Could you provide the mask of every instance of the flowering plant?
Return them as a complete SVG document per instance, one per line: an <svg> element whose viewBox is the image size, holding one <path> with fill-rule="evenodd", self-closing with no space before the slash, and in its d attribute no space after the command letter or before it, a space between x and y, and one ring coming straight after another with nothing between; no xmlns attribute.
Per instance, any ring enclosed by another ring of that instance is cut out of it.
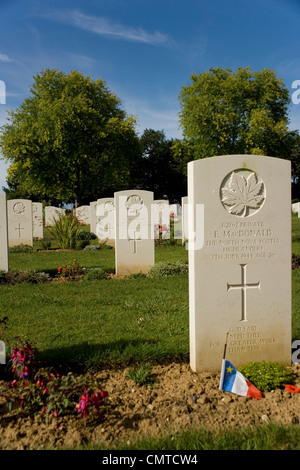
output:
<svg viewBox="0 0 300 470"><path fill-rule="evenodd" d="M106 391L102 390L96 378L88 375L81 378L77 378L71 373L64 375L57 373L51 368L42 368L36 373L32 380L13 380L9 385L7 397L9 404L16 403L23 412L43 415L46 421L52 416L56 417L68 413L76 411L79 415L83 417L85 425L88 414L92 409L96 409L99 418L101 415L100 410L100 406L108 395Z"/></svg>
<svg viewBox="0 0 300 470"><path fill-rule="evenodd" d="M94 407L97 409L99 416L100 414L100 406L102 402L102 400L108 396L107 392L102 390L99 392L95 392L92 390L85 389L80 399L78 404L75 407L78 413L82 415L84 422L86 422L86 418L90 407Z"/></svg>
<svg viewBox="0 0 300 470"><path fill-rule="evenodd" d="M83 267L80 265L77 259L75 259L71 261L62 266L58 267L58 277L66 279L76 279L77 277L82 275L84 271Z"/></svg>
<svg viewBox="0 0 300 470"><path fill-rule="evenodd" d="M21 339L20 344L16 344L13 349L11 356L12 364L12 371L18 379L19 378L26 379L30 377L32 373L34 366L34 362L37 351L36 347L30 345L28 341L22 341Z"/></svg>
<svg viewBox="0 0 300 470"><path fill-rule="evenodd" d="M96 376L92 376L88 374L78 378L71 373L64 375L56 372L51 368L41 368L35 373L34 369L36 365L36 357L38 350L27 341L19 340L19 344L16 344L13 348L11 356L12 364L12 371L15 377L11 382L7 384L7 391L6 396L8 405L11 409L12 403L16 403L23 412L32 413L40 413L47 421L50 415L55 417L68 412L75 411L83 417L85 425L88 413L92 409L96 409L99 417L100 415L100 405L107 396L107 392L101 389L99 382Z"/></svg>

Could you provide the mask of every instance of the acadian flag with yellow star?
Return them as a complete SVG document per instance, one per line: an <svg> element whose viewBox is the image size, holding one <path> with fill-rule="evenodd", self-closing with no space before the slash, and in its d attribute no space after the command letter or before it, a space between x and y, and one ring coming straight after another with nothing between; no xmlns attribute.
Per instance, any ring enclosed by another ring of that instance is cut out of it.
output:
<svg viewBox="0 0 300 470"><path fill-rule="evenodd" d="M220 384L219 389L225 391L231 392L241 396L249 396L256 399L262 399L262 393L249 381L227 360L223 358L221 371Z"/></svg>

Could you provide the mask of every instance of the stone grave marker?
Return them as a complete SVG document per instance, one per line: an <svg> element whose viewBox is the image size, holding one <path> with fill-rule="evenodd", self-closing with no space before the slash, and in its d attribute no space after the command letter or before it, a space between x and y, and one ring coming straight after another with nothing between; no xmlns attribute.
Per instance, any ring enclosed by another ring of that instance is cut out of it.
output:
<svg viewBox="0 0 300 470"><path fill-rule="evenodd" d="M91 210L90 205L84 205L76 208L75 212L76 216L80 223L87 225L90 225L91 217Z"/></svg>
<svg viewBox="0 0 300 470"><path fill-rule="evenodd" d="M189 281L190 316L190 354L191 368L196 371L220 371L226 332L228 331L227 357L237 368L251 361L276 361L290 366L291 360L291 162L278 158L250 155L230 155L202 159L188 163L188 199L192 209L189 213ZM199 220L194 216L198 205L204 208L204 217Z"/></svg>
<svg viewBox="0 0 300 470"><path fill-rule="evenodd" d="M96 235L96 217L97 205L97 201L92 201L90 204L90 232Z"/></svg>
<svg viewBox="0 0 300 470"><path fill-rule="evenodd" d="M45 209L45 226L51 226L55 224L55 221L59 220L59 217L65 215L65 209L60 208L52 206L46 206Z"/></svg>
<svg viewBox="0 0 300 470"><path fill-rule="evenodd" d="M183 246L185 243L187 248L188 246L188 201L188 197L186 196L184 197L182 197L182 242Z"/></svg>
<svg viewBox="0 0 300 470"><path fill-rule="evenodd" d="M23 199L14 199L7 201L8 223L8 233L9 247L11 247L22 244L33 246L33 238L32 205L32 201Z"/></svg>
<svg viewBox="0 0 300 470"><path fill-rule="evenodd" d="M106 242L106 244L115 247L115 203L114 198L101 198L97 200L96 221L96 234L100 243L102 242Z"/></svg>
<svg viewBox="0 0 300 470"><path fill-rule="evenodd" d="M42 203L36 202L32 202L32 206L33 226L33 238L40 239L44 238L43 237L43 208Z"/></svg>
<svg viewBox="0 0 300 470"><path fill-rule="evenodd" d="M9 269L9 265L8 244L8 230L7 213L7 209L6 194L0 194L0 270L7 272Z"/></svg>
<svg viewBox="0 0 300 470"><path fill-rule="evenodd" d="M153 222L151 218L151 207L153 203L153 192L137 190L128 190L114 193L115 203L116 241L115 249L116 271L116 275L127 275L137 273L147 273L154 262L154 231Z"/></svg>
<svg viewBox="0 0 300 470"><path fill-rule="evenodd" d="M298 218L300 215L300 202L295 202L297 203L293 203L292 206L292 213L297 214Z"/></svg>
<svg viewBox="0 0 300 470"><path fill-rule="evenodd" d="M170 219L169 200L161 200L154 200L152 207L152 218L154 225L154 238L157 239L161 236L162 239L170 239Z"/></svg>

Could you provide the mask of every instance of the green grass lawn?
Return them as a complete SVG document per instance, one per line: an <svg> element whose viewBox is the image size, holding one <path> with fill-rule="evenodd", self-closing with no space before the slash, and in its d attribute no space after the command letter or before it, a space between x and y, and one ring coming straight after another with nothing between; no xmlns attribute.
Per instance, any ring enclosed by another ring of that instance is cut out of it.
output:
<svg viewBox="0 0 300 470"><path fill-rule="evenodd" d="M151 279L144 276L135 278L73 281L56 283L35 284L1 285L0 292L1 317L8 316L9 320L6 332L9 337L20 336L37 339L41 358L60 364L90 367L104 362L117 363L138 362L146 360L161 360L173 358L188 358L188 279L186 275L167 277L163 279ZM10 270L25 269L57 273L57 268L74 259L87 268L102 268L108 271L114 271L114 250L105 248L97 251L56 251L17 253L10 253ZM187 251L180 244L173 246L160 247L156 249L156 262L171 261L181 261L186 264L188 258Z"/></svg>
<svg viewBox="0 0 300 470"><path fill-rule="evenodd" d="M75 369L81 367L94 369L104 364L124 364L157 361L161 362L173 359L189 361L189 332L188 275L176 275L161 278L151 278L143 276L121 279L85 280L55 283L4 285L0 285L0 319L7 315L9 319L5 332L12 342L14 337L20 336L28 338L32 341L36 338L41 358L53 364ZM86 268L102 268L107 271L115 271L114 249L105 248L95 251L78 250L74 251L36 251L25 253L10 253L10 270L30 270L43 271L55 274L59 266L75 259ZM217 436L200 430L198 434L192 433L181 435L179 441L164 440L157 443L152 442L152 449L167 448L185 449L192 448L237 448L251 448L252 431L238 436L233 433L229 439L222 433ZM300 339L300 268L292 272L292 339ZM157 247L155 253L155 263L180 261L185 264L188 260L188 252L178 243L177 245ZM284 447L287 438L294 443L300 437L294 426L294 431L277 429L267 436L256 434L256 446L263 448L265 441L271 439L273 448L277 447L272 439L278 442L277 448ZM300 219L292 216L292 252L300 256ZM193 447L200 438L201 447Z"/></svg>

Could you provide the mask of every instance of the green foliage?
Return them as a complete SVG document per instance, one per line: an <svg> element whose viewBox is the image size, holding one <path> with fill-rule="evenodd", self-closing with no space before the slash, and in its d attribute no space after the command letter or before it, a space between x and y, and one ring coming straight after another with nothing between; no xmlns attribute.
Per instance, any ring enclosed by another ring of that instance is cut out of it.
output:
<svg viewBox="0 0 300 470"><path fill-rule="evenodd" d="M19 244L21 245L16 245L12 247L9 248L9 252L12 253L22 253L31 252L33 251L33 247L25 244Z"/></svg>
<svg viewBox="0 0 300 470"><path fill-rule="evenodd" d="M157 263L153 266L150 269L147 275L147 277L162 277L175 275L188 274L188 264L180 262L181 261L177 261L175 262L163 262Z"/></svg>
<svg viewBox="0 0 300 470"><path fill-rule="evenodd" d="M86 419L87 413L87 406L93 405L98 409L103 400L108 395L101 388L98 380L89 373L82 377L78 377L71 373L65 375L55 372L53 368L42 368L37 371L33 377L28 380L15 380L10 387L7 383L7 388L2 391L8 402L10 408L15 404L17 411L31 415L39 414L47 421L50 415L57 416L78 412ZM82 399L89 395L93 399L88 403Z"/></svg>
<svg viewBox="0 0 300 470"><path fill-rule="evenodd" d="M300 256L296 254L293 253L292 256L292 269L299 269L300 267Z"/></svg>
<svg viewBox="0 0 300 470"><path fill-rule="evenodd" d="M179 97L181 107L180 116L180 122L183 129L183 140L174 142L173 148L178 164L182 168L186 167L187 162L195 159L219 155L238 154L249 154L268 155L276 157L291 158L292 151L295 147L297 138L297 132L290 132L288 128L288 118L289 90L283 83L282 79L277 78L276 73L268 68L255 72L248 67L244 68L239 67L236 73L229 69L211 68L206 72L198 74L194 73L191 77L191 84L183 87Z"/></svg>
<svg viewBox="0 0 300 470"><path fill-rule="evenodd" d="M135 381L137 384L142 385L153 386L155 379L155 375L151 373L152 367L150 363L146 363L136 368L130 368L128 371L127 375L130 379Z"/></svg>
<svg viewBox="0 0 300 470"><path fill-rule="evenodd" d="M90 269L85 272L84 277L85 280L99 280L106 279L107 277L107 273L101 268L93 268L95 269Z"/></svg>
<svg viewBox="0 0 300 470"><path fill-rule="evenodd" d="M75 71L67 73L57 70L46 69L35 76L30 91L30 96L15 110L10 111L7 124L3 126L0 141L0 147L5 160L10 164L8 171L8 191L12 197L40 198L46 200L70 202L76 200L79 204L83 204L112 191L123 189L130 184L130 172L139 154L139 144L135 129L135 118L126 115L117 96L111 92L102 79L92 80L90 76L85 77L81 72Z"/></svg>
<svg viewBox="0 0 300 470"><path fill-rule="evenodd" d="M8 284L12 285L19 284L24 282L34 284L38 284L46 282L49 280L49 274L44 272L40 272L23 270L19 270L17 271L7 271L9 272L0 271L0 284Z"/></svg>
<svg viewBox="0 0 300 470"><path fill-rule="evenodd" d="M64 215L59 215L59 217L53 225L48 227L48 231L50 235L54 238L59 247L63 249L74 249L78 248L79 242L79 237L82 230L81 224L72 212Z"/></svg>
<svg viewBox="0 0 300 470"><path fill-rule="evenodd" d="M58 277L68 280L73 280L83 275L84 271L83 267L81 265L78 261L79 260L75 259L71 261L58 268Z"/></svg>
<svg viewBox="0 0 300 470"><path fill-rule="evenodd" d="M138 164L133 170L133 175L139 188L146 190L154 191L155 199L165 199L166 197L173 202L181 202L181 196L187 193L187 184L186 179L180 172L174 159L172 147L174 141L166 139L164 132L151 129L145 129L139 140L141 152L141 157Z"/></svg>
<svg viewBox="0 0 300 470"><path fill-rule="evenodd" d="M277 362L269 362L263 361L261 362L250 362L246 365L240 368L240 372L261 391L269 391L284 384L290 383L293 379L293 372L286 367L281 365Z"/></svg>
<svg viewBox="0 0 300 470"><path fill-rule="evenodd" d="M41 248L41 249L46 250L50 250L52 245L52 241L50 237L44 237L43 239L39 240L39 241Z"/></svg>
<svg viewBox="0 0 300 470"><path fill-rule="evenodd" d="M78 246L79 248L84 249L88 246L91 240L95 240L97 238L96 235L88 231L81 231L78 235L77 240L78 238Z"/></svg>

